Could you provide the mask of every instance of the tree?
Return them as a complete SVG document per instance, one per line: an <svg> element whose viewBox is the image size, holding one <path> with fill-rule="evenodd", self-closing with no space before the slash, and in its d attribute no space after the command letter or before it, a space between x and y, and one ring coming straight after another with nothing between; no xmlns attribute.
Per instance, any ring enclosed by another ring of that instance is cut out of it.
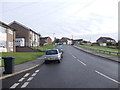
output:
<svg viewBox="0 0 120 90"><path fill-rule="evenodd" d="M59 43L60 41L60 39L55 38L54 43Z"/></svg>

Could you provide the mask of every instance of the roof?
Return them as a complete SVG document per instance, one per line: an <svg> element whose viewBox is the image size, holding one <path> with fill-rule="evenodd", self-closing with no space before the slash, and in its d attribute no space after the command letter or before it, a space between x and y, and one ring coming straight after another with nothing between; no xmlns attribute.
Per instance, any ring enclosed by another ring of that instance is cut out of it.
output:
<svg viewBox="0 0 120 90"><path fill-rule="evenodd" d="M30 31L31 31L40 36L41 35L37 33L31 29L20 23L15 21L14 21L8 25L16 24Z"/></svg>
<svg viewBox="0 0 120 90"><path fill-rule="evenodd" d="M72 40L75 41L83 41L83 39L74 39L76 40Z"/></svg>
<svg viewBox="0 0 120 90"><path fill-rule="evenodd" d="M42 37L39 39L46 39L51 37Z"/></svg>
<svg viewBox="0 0 120 90"><path fill-rule="evenodd" d="M6 24L1 21L0 22L0 26L4 26L2 27L13 29L11 30L15 31L15 29Z"/></svg>
<svg viewBox="0 0 120 90"><path fill-rule="evenodd" d="M101 39L108 40L115 40L109 37L101 37L97 40Z"/></svg>
<svg viewBox="0 0 120 90"><path fill-rule="evenodd" d="M66 37L62 37L61 40L64 40L62 39L67 40L72 40Z"/></svg>

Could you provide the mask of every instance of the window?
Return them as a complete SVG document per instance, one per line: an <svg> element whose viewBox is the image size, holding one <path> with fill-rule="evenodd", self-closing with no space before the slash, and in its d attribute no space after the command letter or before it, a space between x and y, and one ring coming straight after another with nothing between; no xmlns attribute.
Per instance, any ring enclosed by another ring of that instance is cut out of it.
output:
<svg viewBox="0 0 120 90"><path fill-rule="evenodd" d="M30 31L30 34L32 34L32 31Z"/></svg>
<svg viewBox="0 0 120 90"><path fill-rule="evenodd" d="M6 41L2 40L0 42L0 47L5 48L6 48Z"/></svg>
<svg viewBox="0 0 120 90"><path fill-rule="evenodd" d="M114 40L111 40L111 42L114 42Z"/></svg>
<svg viewBox="0 0 120 90"><path fill-rule="evenodd" d="M8 28L8 33L12 35L13 35L13 31L9 29Z"/></svg>
<svg viewBox="0 0 120 90"><path fill-rule="evenodd" d="M31 39L31 37L28 38Z"/></svg>
<svg viewBox="0 0 120 90"><path fill-rule="evenodd" d="M46 53L46 55L49 55L58 54L57 50L48 50Z"/></svg>
<svg viewBox="0 0 120 90"><path fill-rule="evenodd" d="M2 33L6 33L6 28L5 28L1 26L0 27L0 32Z"/></svg>
<svg viewBox="0 0 120 90"><path fill-rule="evenodd" d="M110 40L107 40L107 42L110 42Z"/></svg>
<svg viewBox="0 0 120 90"><path fill-rule="evenodd" d="M7 35L5 32L6 32L6 29L1 27L0 28L0 47L6 48Z"/></svg>
<svg viewBox="0 0 120 90"><path fill-rule="evenodd" d="M8 42L9 47L13 47L13 42Z"/></svg>

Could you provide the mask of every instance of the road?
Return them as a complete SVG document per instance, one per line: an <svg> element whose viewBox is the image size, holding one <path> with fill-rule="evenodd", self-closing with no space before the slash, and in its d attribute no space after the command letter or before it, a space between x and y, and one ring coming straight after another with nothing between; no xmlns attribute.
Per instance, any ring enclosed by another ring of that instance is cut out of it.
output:
<svg viewBox="0 0 120 90"><path fill-rule="evenodd" d="M118 85L120 85L120 83L118 79L118 63L113 61L112 61L102 58L92 55L88 54L77 49L71 46L62 46L62 47L64 51L62 62L60 64L56 63L44 64L41 66L30 71L22 73L13 77L8 78L3 80L3 88L118 88Z"/></svg>

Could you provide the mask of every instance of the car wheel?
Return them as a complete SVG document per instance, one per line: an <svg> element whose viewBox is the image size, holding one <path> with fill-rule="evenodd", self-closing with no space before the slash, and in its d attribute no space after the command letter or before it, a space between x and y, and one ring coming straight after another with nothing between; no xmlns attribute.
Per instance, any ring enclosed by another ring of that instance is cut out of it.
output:
<svg viewBox="0 0 120 90"><path fill-rule="evenodd" d="M50 61L45 61L45 64L48 64L49 62Z"/></svg>
<svg viewBox="0 0 120 90"><path fill-rule="evenodd" d="M60 63L60 60L58 60L58 63Z"/></svg>

